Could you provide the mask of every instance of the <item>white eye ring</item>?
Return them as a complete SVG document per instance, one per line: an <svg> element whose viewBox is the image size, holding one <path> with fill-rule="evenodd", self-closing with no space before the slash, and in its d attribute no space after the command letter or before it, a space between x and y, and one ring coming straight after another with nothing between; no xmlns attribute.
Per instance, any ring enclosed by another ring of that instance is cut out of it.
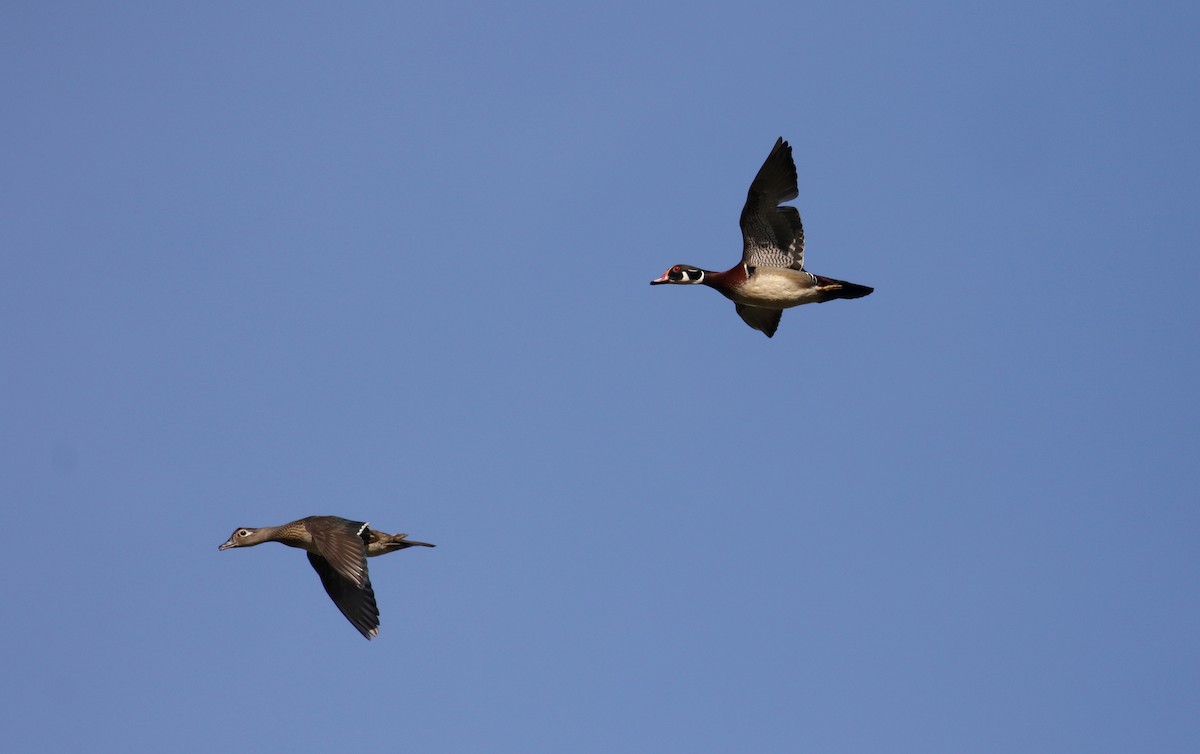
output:
<svg viewBox="0 0 1200 754"><path fill-rule="evenodd" d="M248 536L250 532L247 529L243 529L238 531L238 536L240 537L244 537Z"/></svg>

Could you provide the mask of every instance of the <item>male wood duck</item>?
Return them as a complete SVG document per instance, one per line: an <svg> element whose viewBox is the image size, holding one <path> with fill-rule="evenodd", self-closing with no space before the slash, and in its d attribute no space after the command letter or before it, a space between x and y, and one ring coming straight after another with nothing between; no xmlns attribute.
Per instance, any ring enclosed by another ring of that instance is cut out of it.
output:
<svg viewBox="0 0 1200 754"><path fill-rule="evenodd" d="M705 284L735 302L737 312L748 325L770 337L776 332L783 309L810 303L821 303L834 299L863 297L873 292L874 288L811 274L803 269L804 237L799 211L794 207L778 205L798 197L797 174L790 145L780 137L752 183L740 219L744 243L742 261L725 272L708 271L687 265L675 265L650 284Z"/></svg>
<svg viewBox="0 0 1200 754"><path fill-rule="evenodd" d="M271 541L306 550L309 561L318 574L325 589L339 610L366 639L378 636L379 614L365 557L373 557L414 546L435 547L433 544L409 540L406 534L389 534L369 528L368 524L333 516L310 516L281 526L237 529L218 550L252 546Z"/></svg>

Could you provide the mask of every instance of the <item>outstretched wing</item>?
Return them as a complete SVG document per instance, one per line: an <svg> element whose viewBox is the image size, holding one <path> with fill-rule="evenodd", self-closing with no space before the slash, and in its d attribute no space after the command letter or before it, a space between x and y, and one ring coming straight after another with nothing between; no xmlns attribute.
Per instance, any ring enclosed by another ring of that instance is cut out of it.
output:
<svg viewBox="0 0 1200 754"><path fill-rule="evenodd" d="M311 534L317 553L307 553L310 563L318 574L327 593L344 616L368 639L373 635L378 635L379 613L368 572L365 544L362 535L367 527L365 523L333 517L312 517L306 520L306 526Z"/></svg>
<svg viewBox="0 0 1200 754"><path fill-rule="evenodd" d="M327 561L342 577L360 587L369 583L364 540L362 535L367 526L366 522L358 522L331 516L305 518L305 525L311 535L317 554Z"/></svg>
<svg viewBox="0 0 1200 754"><path fill-rule="evenodd" d="M790 145L780 137L752 183L740 219L744 243L742 263L748 265L803 269L804 233L798 209L791 206L778 206L783 202L792 200L798 197L797 176Z"/></svg>
<svg viewBox="0 0 1200 754"><path fill-rule="evenodd" d="M364 571L364 584L360 586L346 579L324 558L311 553L307 553L310 563L318 574L327 593L343 615L367 639L378 635L379 613L372 586Z"/></svg>

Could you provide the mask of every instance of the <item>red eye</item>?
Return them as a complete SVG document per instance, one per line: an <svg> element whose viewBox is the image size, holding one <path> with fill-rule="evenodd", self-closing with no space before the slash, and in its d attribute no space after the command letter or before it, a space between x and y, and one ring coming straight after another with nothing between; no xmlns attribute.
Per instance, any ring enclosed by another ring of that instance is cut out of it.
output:
<svg viewBox="0 0 1200 754"><path fill-rule="evenodd" d="M681 270L681 266L677 265L672 268L672 272L678 272Z"/></svg>

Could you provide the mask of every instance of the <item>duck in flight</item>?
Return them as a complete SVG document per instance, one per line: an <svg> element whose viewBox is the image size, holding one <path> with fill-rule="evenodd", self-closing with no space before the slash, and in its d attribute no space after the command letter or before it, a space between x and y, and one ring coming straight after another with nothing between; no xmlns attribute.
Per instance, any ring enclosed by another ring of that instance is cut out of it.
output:
<svg viewBox="0 0 1200 754"><path fill-rule="evenodd" d="M740 219L743 241L743 255L740 263L725 272L710 271L682 264L674 265L650 284L704 284L735 302L737 314L751 327L772 338L778 327L783 309L810 303L822 303L829 300L860 298L873 292L874 288L808 273L804 268L804 234L800 216L796 207L779 205L798 197L797 174L790 145L780 137L752 183Z"/></svg>
<svg viewBox="0 0 1200 754"><path fill-rule="evenodd" d="M378 635L379 614L365 559L414 546L435 547L428 543L408 540L406 534L388 534L370 528L366 522L357 522L334 516L311 516L279 526L255 528L238 528L218 550L252 546L271 541L306 550L308 559L334 603L351 624L368 640Z"/></svg>

